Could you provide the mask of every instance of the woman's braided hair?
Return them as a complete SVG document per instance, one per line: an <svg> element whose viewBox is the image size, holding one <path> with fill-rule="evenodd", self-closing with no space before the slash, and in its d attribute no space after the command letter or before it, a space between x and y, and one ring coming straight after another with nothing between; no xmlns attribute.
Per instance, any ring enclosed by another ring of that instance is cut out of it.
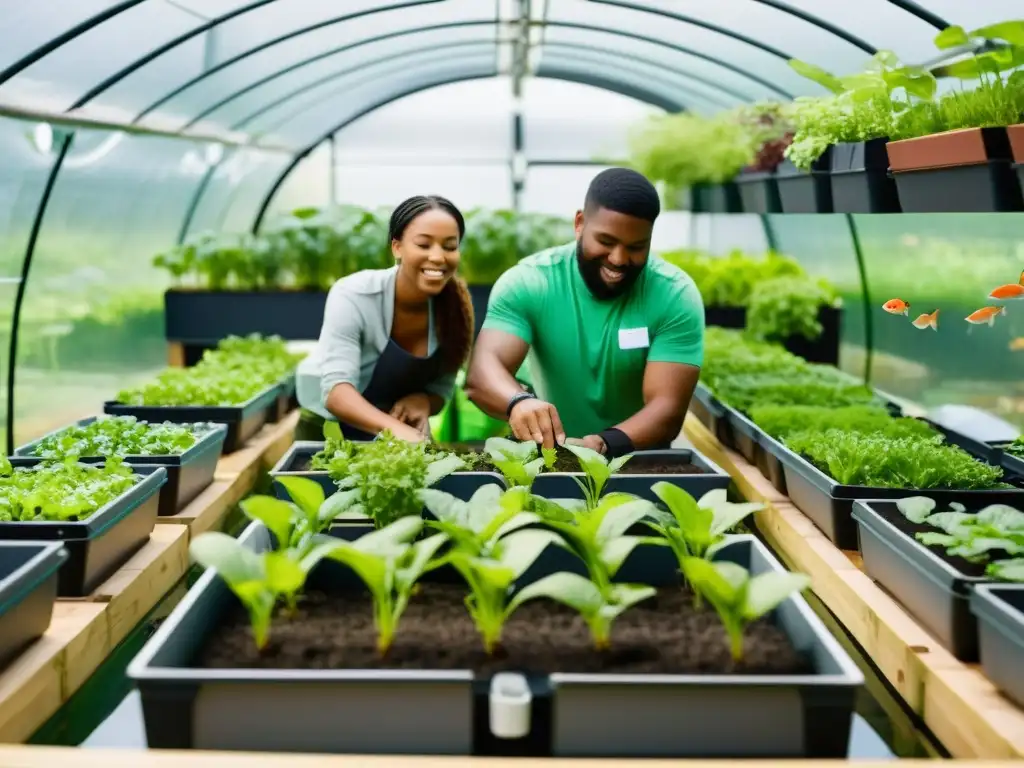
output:
<svg viewBox="0 0 1024 768"><path fill-rule="evenodd" d="M472 344L475 320L472 303L467 286L461 278L454 276L433 301L435 326L445 373L456 373L468 358ZM407 227L421 214L430 210L441 210L447 213L457 222L460 243L465 233L465 221L463 215L452 202L441 196L429 195L409 198L396 207L391 216L389 226L389 238L391 242L400 241Z"/></svg>

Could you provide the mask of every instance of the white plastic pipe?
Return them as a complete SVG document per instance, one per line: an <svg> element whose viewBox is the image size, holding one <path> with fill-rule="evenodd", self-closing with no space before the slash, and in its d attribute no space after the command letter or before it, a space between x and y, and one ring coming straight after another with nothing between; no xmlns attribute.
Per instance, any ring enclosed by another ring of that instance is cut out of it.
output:
<svg viewBox="0 0 1024 768"><path fill-rule="evenodd" d="M522 674L504 671L493 676L489 696L490 703L489 710L490 729L495 738L512 739L525 737L530 732L530 720L532 697L528 682Z"/></svg>

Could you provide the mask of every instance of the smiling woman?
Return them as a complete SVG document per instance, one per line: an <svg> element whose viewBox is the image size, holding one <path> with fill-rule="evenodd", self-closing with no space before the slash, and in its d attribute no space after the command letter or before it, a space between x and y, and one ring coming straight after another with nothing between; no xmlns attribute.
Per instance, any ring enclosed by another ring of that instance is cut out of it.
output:
<svg viewBox="0 0 1024 768"><path fill-rule="evenodd" d="M473 309L465 284L455 275L460 261L459 245L466 231L463 216L451 202L438 196L419 196L407 199L394 210L388 230L396 266L382 270L364 270L337 281L329 292L317 349L299 366L296 393L305 415L296 438L321 440L324 420L338 421L348 439L369 439L385 429L402 439L419 442L428 434L428 417L439 412L453 392L456 373L468 356L473 330Z"/></svg>

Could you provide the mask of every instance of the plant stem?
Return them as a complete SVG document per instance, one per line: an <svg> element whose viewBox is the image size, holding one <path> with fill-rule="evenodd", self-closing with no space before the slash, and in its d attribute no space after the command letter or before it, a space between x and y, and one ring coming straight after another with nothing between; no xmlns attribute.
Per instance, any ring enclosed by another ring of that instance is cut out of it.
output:
<svg viewBox="0 0 1024 768"><path fill-rule="evenodd" d="M742 660L743 656L743 642L744 638L742 628L732 627L727 628L730 639L730 647L733 660L738 662Z"/></svg>

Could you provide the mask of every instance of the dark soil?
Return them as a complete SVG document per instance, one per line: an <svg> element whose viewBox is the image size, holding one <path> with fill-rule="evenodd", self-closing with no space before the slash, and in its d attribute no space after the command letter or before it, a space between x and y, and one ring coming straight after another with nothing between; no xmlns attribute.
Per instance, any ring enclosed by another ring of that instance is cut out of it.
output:
<svg viewBox="0 0 1024 768"><path fill-rule="evenodd" d="M308 472L312 471L311 462L312 456L299 456L293 461L291 466L286 470L290 472ZM322 471L326 472L326 470L317 470Z"/></svg>
<svg viewBox="0 0 1024 768"><path fill-rule="evenodd" d="M884 519L912 539L920 546L925 546L915 538L917 533L934 532L942 532L931 525L914 523L906 518L893 503L891 507L887 506L872 505L872 509L879 513ZM928 546L927 549L963 575L970 577L984 577L987 561L983 563L974 563L963 558L946 555L946 547L940 546Z"/></svg>
<svg viewBox="0 0 1024 768"><path fill-rule="evenodd" d="M404 613L387 660L378 658L370 598L360 592L332 595L312 591L305 597L295 618L276 617L264 652L256 651L246 612L236 603L201 649L198 662L201 667L223 669L470 669L485 674L508 668L536 672L683 674L691 673L802 674L814 672L810 660L797 652L782 631L763 619L750 625L745 641L745 658L738 666L732 662L726 635L713 609L694 610L690 593L671 588L623 613L612 627L612 648L603 654L594 650L588 628L577 613L549 600L529 602L517 611L504 628L502 650L489 659L464 604L464 585L423 584Z"/></svg>

